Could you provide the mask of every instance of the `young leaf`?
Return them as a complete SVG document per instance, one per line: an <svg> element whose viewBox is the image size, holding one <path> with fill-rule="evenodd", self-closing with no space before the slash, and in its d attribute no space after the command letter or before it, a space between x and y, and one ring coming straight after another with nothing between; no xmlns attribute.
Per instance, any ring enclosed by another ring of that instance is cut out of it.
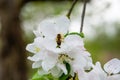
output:
<svg viewBox="0 0 120 80"><path fill-rule="evenodd" d="M32 78L32 80L58 80L58 79L53 77L51 74L43 75L38 74L38 72L36 73L35 74Z"/></svg>

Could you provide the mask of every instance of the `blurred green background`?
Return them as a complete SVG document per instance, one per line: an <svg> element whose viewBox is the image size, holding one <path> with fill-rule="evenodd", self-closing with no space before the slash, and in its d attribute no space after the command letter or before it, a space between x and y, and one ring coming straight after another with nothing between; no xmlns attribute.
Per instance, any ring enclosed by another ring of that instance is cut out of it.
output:
<svg viewBox="0 0 120 80"><path fill-rule="evenodd" d="M119 0L100 0L102 1L95 0L91 0L87 5L86 14L85 18L84 27L83 31L85 35L84 42L85 40L85 46L88 51L92 54L93 62L99 61L103 64L107 62L109 60L116 57L120 59L120 15L120 11L119 9L120 7L118 3L120 2ZM22 24L22 28L23 28L26 35L25 34L24 38L28 44L29 43L33 42L33 40L35 36L32 31L37 28L37 26L40 22L40 21L50 17L61 15L66 15L72 3L71 1L44 1L40 1L38 2L32 2L27 4L22 10L21 14ZM71 18L71 22L70 31L75 31L79 32L79 29L81 21L81 16L83 4L84 3L78 2L75 7L72 13ZM30 70L31 68L31 63L29 60L28 62L30 65ZM32 54L28 53L27 52L28 56Z"/></svg>

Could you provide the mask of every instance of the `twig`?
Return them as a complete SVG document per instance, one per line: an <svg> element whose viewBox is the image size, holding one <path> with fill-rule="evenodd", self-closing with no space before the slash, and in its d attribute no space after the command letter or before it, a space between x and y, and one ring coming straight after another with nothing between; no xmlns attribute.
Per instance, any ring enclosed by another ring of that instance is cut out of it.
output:
<svg viewBox="0 0 120 80"><path fill-rule="evenodd" d="M83 29L84 20L86 7L86 2L87 4L86 0L84 0L84 3L82 15L81 18L82 16L81 21L80 33L82 33Z"/></svg>
<svg viewBox="0 0 120 80"><path fill-rule="evenodd" d="M70 19L70 16L74 7L78 0L74 0L73 3L66 16Z"/></svg>

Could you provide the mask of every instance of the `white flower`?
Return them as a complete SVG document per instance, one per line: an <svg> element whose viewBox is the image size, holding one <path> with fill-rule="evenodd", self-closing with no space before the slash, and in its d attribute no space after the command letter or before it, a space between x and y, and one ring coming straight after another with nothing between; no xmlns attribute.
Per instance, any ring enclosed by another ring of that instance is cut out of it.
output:
<svg viewBox="0 0 120 80"><path fill-rule="evenodd" d="M61 16L63 17L59 17L52 19L48 19L41 22L37 30L35 31L34 32L37 37L42 35L43 38L43 35L46 40L45 42L46 46L45 47L49 50L50 49L55 50L56 46L58 48L59 46L59 49L61 45L64 40L65 37L64 37L67 33L69 29L70 24L70 20L65 16Z"/></svg>
<svg viewBox="0 0 120 80"><path fill-rule="evenodd" d="M60 77L63 72L66 76L68 73L68 69L67 71L65 62L69 64L71 68L71 72L70 73L73 77L75 72L76 73L79 69L83 70L87 70L90 69L93 64L92 65L92 60L89 53L85 50L83 40L80 36L76 35L68 35L65 37L68 31L70 23L69 19L66 17L60 17L52 20L50 19L45 20L40 23L40 25L36 31L34 31L34 33L36 36L36 37L33 43L28 45L26 48L26 49L35 54L31 57L29 57L27 58L35 62L33 63L32 67L35 68L40 68L39 70L39 74L48 74L50 73L54 76Z"/></svg>

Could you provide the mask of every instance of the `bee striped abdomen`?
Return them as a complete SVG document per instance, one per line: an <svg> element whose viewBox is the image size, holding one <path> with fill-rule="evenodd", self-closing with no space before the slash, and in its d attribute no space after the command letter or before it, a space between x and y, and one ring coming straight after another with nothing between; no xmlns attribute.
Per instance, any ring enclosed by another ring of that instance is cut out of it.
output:
<svg viewBox="0 0 120 80"><path fill-rule="evenodd" d="M57 44L57 47L60 48L61 43L63 40L63 36L61 34L57 34L56 40Z"/></svg>

